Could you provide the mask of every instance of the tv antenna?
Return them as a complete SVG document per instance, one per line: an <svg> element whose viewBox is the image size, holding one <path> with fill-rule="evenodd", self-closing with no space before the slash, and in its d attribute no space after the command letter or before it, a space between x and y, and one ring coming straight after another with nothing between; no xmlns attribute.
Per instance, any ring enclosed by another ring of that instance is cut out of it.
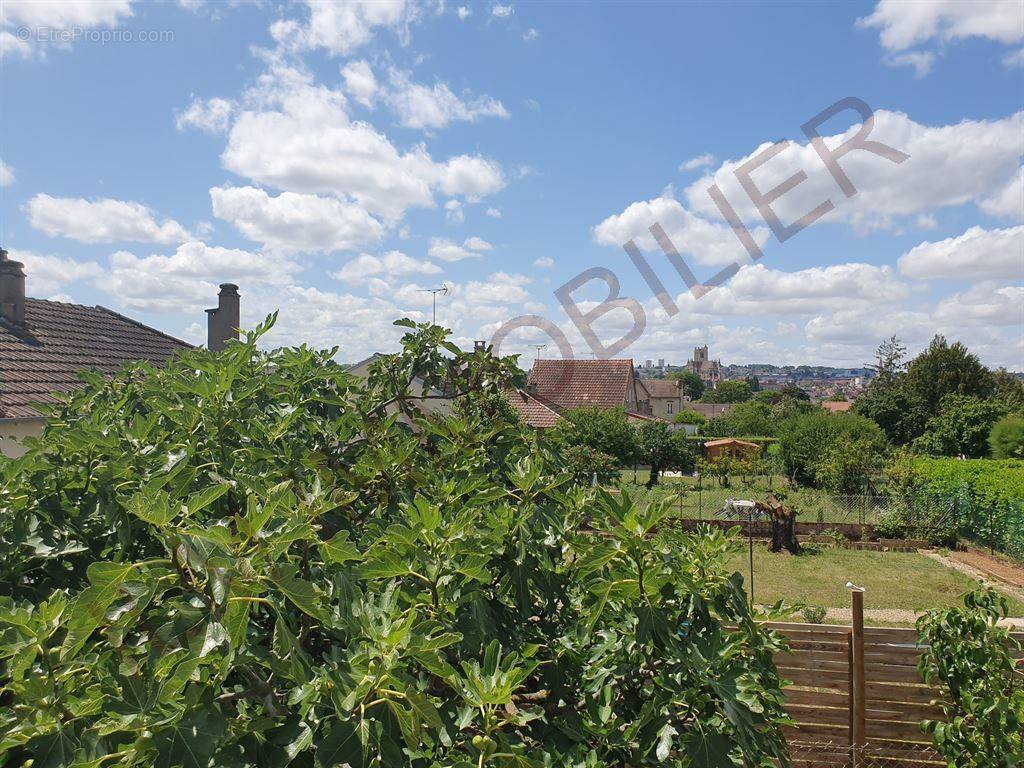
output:
<svg viewBox="0 0 1024 768"><path fill-rule="evenodd" d="M547 344L531 344L527 345L536 350L536 359L539 360L540 358L540 354L542 349L546 348Z"/></svg>
<svg viewBox="0 0 1024 768"><path fill-rule="evenodd" d="M419 292L428 292L432 294L432 325L436 325L436 297L439 293L442 295L447 295L450 291L450 290L446 283L442 283L442 287L434 288L419 289Z"/></svg>

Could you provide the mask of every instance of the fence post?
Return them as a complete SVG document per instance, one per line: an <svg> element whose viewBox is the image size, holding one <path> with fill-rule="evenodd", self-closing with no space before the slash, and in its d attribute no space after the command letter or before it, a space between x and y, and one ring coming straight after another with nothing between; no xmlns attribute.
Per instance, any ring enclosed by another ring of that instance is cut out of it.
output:
<svg viewBox="0 0 1024 768"><path fill-rule="evenodd" d="M852 630L851 634L852 656L852 686L851 695L853 711L852 716L852 737L855 768L863 764L863 752L866 741L866 671L865 666L863 589L854 588L852 592Z"/></svg>

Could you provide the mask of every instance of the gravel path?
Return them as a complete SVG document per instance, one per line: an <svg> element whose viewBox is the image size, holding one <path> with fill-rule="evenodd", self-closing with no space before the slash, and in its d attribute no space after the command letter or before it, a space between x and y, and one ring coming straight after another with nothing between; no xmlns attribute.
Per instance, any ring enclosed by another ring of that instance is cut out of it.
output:
<svg viewBox="0 0 1024 768"><path fill-rule="evenodd" d="M945 566L958 571L974 579L991 585L1000 591L1020 601L1024 601L1024 589L993 578L992 576L964 562L930 551L922 551L929 557Z"/></svg>

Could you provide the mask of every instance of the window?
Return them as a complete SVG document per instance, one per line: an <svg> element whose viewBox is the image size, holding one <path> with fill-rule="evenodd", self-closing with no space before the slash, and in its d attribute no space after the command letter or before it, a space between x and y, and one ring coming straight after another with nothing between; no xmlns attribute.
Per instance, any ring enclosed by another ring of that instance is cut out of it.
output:
<svg viewBox="0 0 1024 768"><path fill-rule="evenodd" d="M666 413L670 415L673 414L674 410L674 403L670 401L666 403Z"/></svg>

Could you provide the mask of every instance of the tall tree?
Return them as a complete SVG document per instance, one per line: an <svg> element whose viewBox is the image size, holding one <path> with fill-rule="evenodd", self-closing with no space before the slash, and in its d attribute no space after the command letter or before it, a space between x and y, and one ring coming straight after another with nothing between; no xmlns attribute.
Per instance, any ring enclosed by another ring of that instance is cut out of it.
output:
<svg viewBox="0 0 1024 768"><path fill-rule="evenodd" d="M894 382L905 366L903 361L906 353L906 348L894 334L890 339L882 342L876 350L876 363L864 366L875 372L875 380L884 386Z"/></svg>
<svg viewBox="0 0 1024 768"><path fill-rule="evenodd" d="M681 372L673 372L668 378L678 379L683 394L689 396L691 400L698 400L704 393L706 386L700 376L690 370Z"/></svg>
<svg viewBox="0 0 1024 768"><path fill-rule="evenodd" d="M899 384L909 392L919 397L930 415L938 415L941 399L948 394L972 396L984 399L994 394L996 381L994 376L966 346L959 342L949 344L944 336L936 335L926 350L911 361L904 375L899 377Z"/></svg>

